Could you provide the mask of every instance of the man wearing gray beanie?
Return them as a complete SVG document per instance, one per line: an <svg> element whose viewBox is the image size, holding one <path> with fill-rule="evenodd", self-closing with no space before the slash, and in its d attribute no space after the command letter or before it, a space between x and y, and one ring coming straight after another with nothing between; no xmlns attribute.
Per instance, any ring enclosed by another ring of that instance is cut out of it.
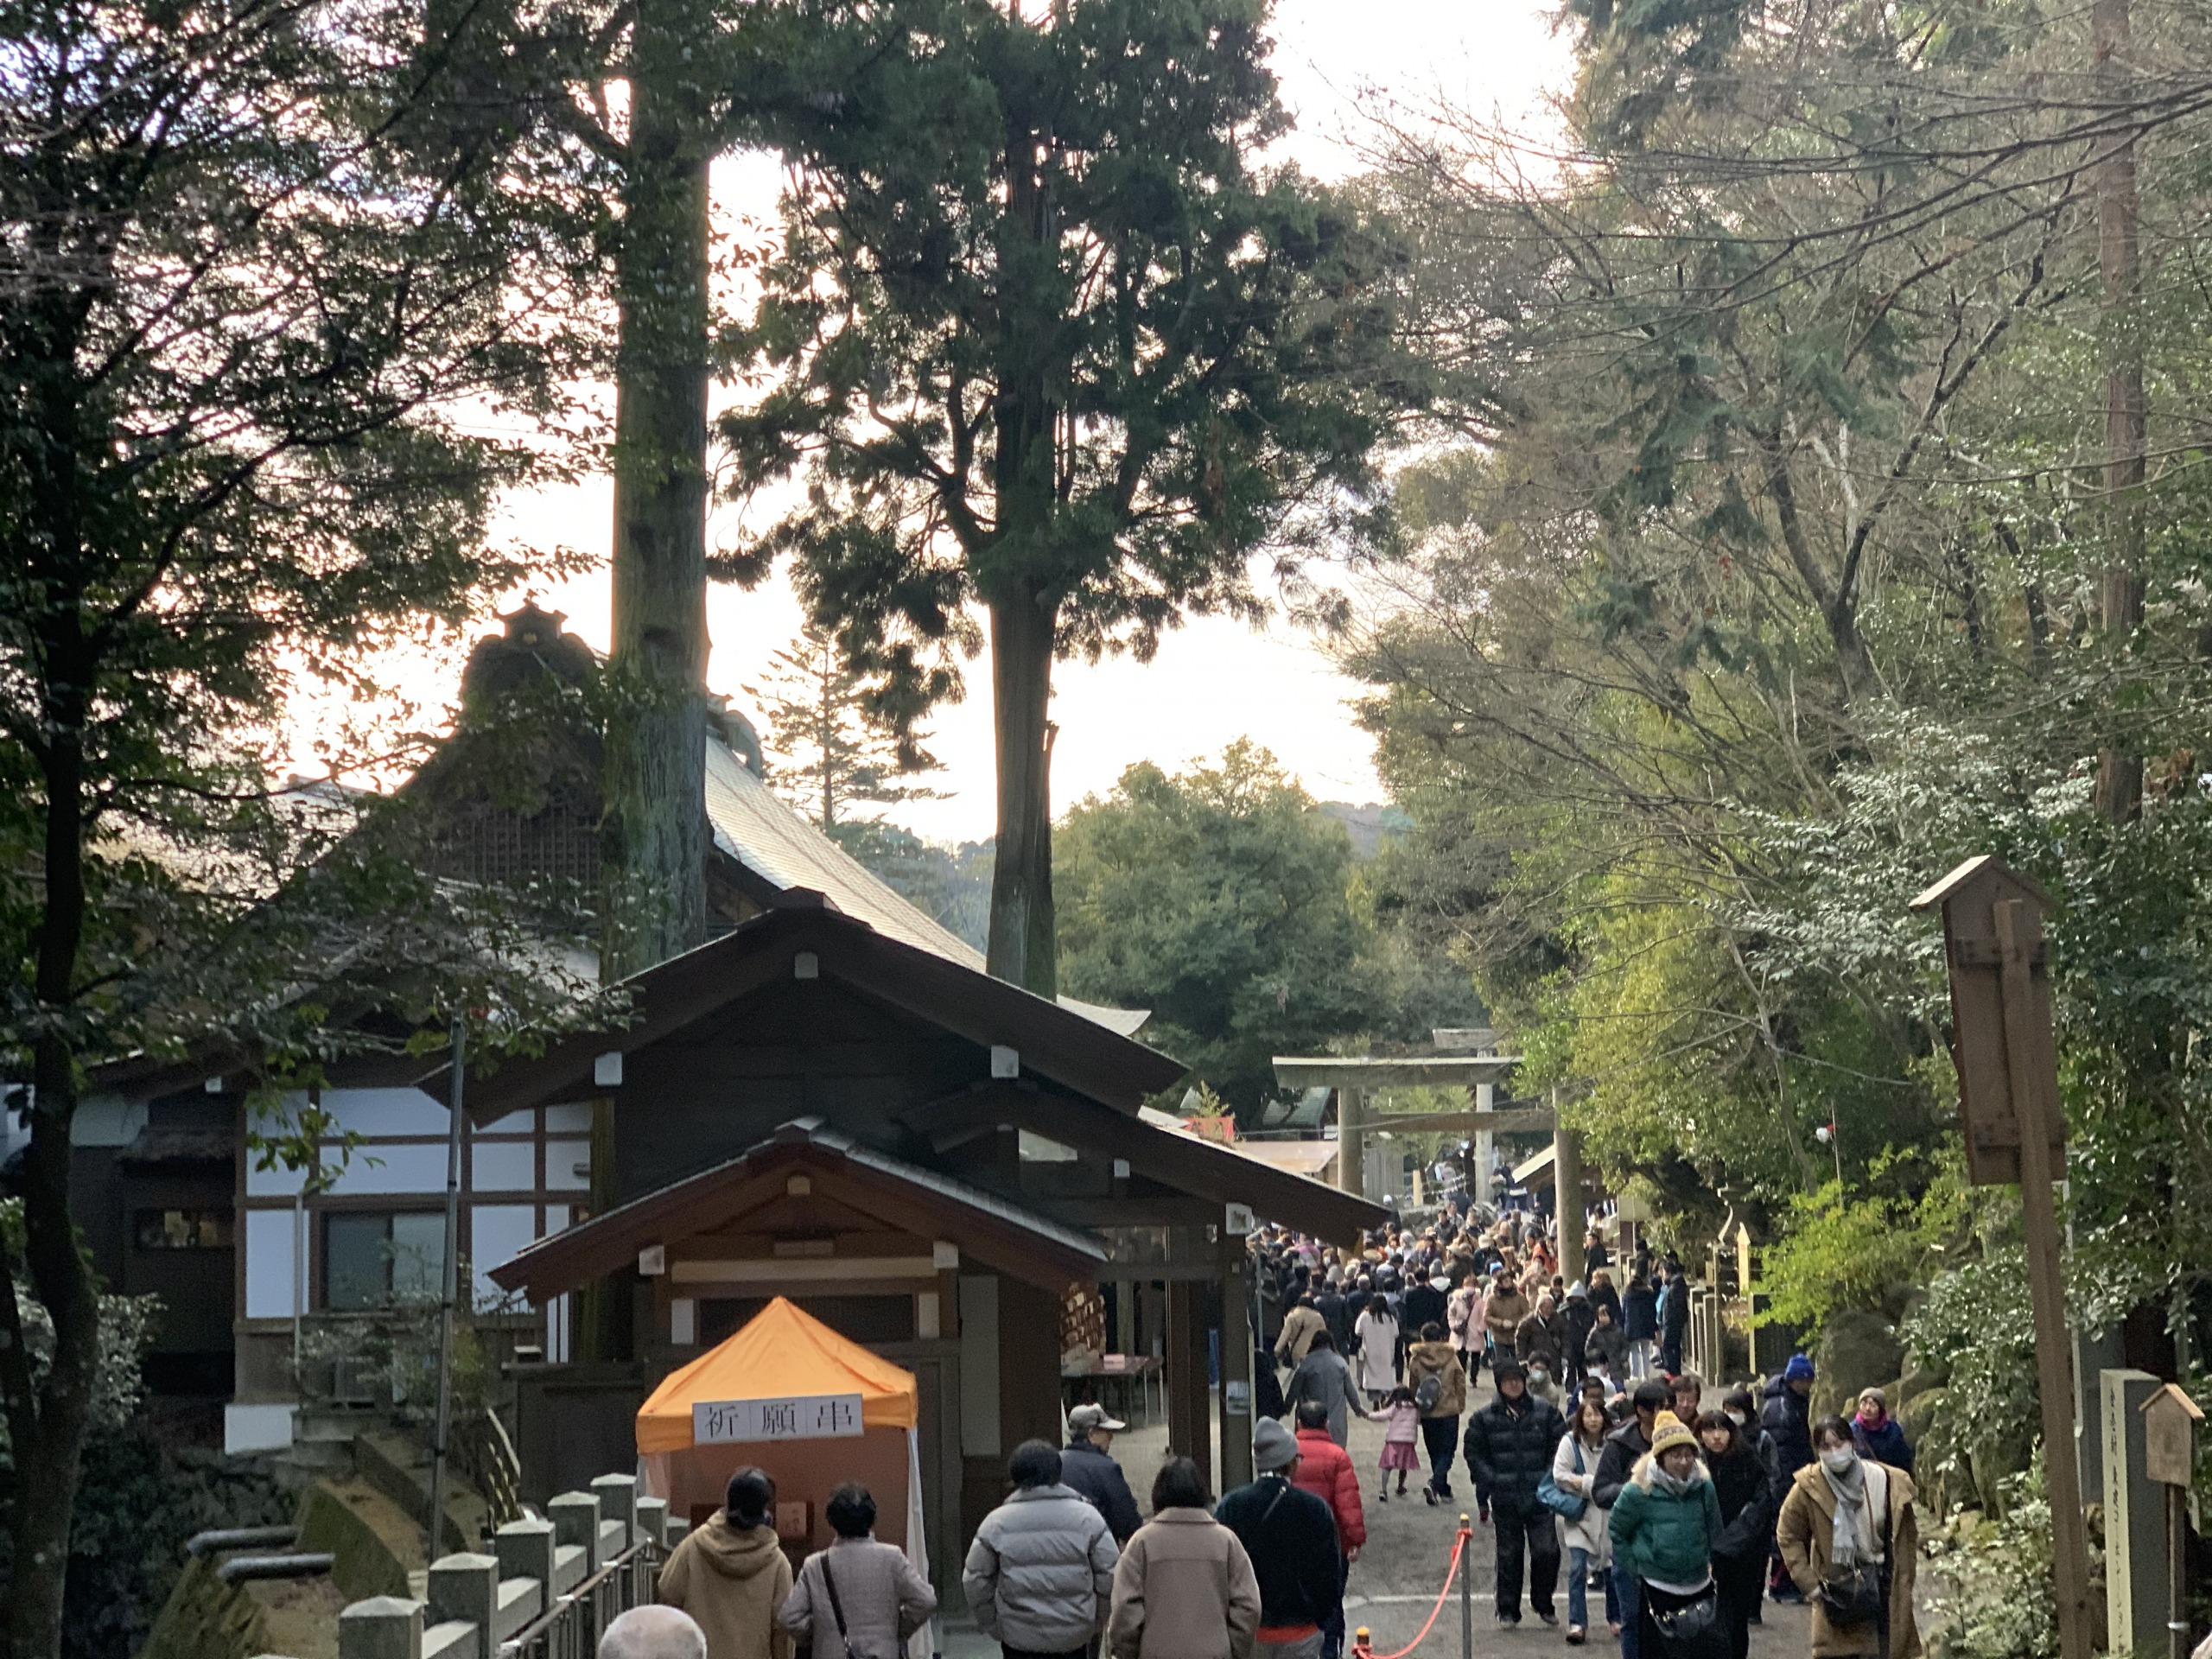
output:
<svg viewBox="0 0 2212 1659"><path fill-rule="evenodd" d="M1277 1421L1262 1418L1253 1436L1255 1480L1222 1497L1215 1517L1237 1535L1253 1564L1261 1588L1262 1608L1253 1659L1319 1659L1324 1630L1340 1608L1344 1579L1334 1514L1326 1501L1292 1484L1302 1457L1296 1438Z"/></svg>

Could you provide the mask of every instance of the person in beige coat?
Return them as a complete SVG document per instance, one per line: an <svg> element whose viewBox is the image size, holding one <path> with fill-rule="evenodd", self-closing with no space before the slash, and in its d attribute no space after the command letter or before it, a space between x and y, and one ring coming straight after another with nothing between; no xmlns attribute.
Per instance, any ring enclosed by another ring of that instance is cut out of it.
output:
<svg viewBox="0 0 2212 1659"><path fill-rule="evenodd" d="M1777 1544L1793 1582L1811 1605L1811 1653L1815 1659L1851 1659L1862 1655L1884 1659L1916 1659L1923 1650L1914 1611L1917 1531L1912 1479L1900 1469L1864 1459L1856 1450L1849 1423L1832 1415L1815 1423L1811 1437L1816 1460L1796 1473L1777 1520ZM1883 1616L1859 1624L1838 1625L1829 1616L1819 1592L1851 1561L1878 1567L1884 1592Z"/></svg>
<svg viewBox="0 0 2212 1659"><path fill-rule="evenodd" d="M1216 1521L1207 1509L1208 1497L1194 1465L1188 1458L1172 1458L1163 1465L1152 1489L1153 1518L1124 1545L1116 1572L1107 1636L1109 1659L1251 1659L1262 1605L1257 1578L1244 1547L1233 1532Z"/></svg>
<svg viewBox="0 0 2212 1659"><path fill-rule="evenodd" d="M1303 1295L1286 1317L1274 1351L1279 1361L1294 1369L1305 1359L1317 1332L1327 1328L1326 1321L1318 1309L1314 1297Z"/></svg>
<svg viewBox="0 0 2212 1659"><path fill-rule="evenodd" d="M791 1638L776 1625L776 1611L792 1588L793 1574L770 1518L775 1497L775 1485L763 1470L750 1465L736 1471L728 1484L725 1508L677 1543L663 1568L658 1583L658 1601L688 1612L706 1633L708 1659L791 1659Z"/></svg>

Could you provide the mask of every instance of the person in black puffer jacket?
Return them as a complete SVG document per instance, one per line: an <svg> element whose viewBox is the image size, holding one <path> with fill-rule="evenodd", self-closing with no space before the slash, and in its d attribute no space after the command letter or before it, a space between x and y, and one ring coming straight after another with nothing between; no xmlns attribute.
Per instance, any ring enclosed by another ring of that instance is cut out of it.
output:
<svg viewBox="0 0 2212 1659"><path fill-rule="evenodd" d="M1750 1620L1760 1607L1763 1572L1771 1544L1779 1503L1764 1461L1726 1411L1705 1413L1698 1421L1698 1432L1705 1459L1719 1501L1723 1530L1713 1546L1713 1568L1720 1613L1729 1639L1731 1659L1747 1659Z"/></svg>
<svg viewBox="0 0 2212 1659"><path fill-rule="evenodd" d="M1488 1495L1496 1535L1496 1615L1498 1624L1510 1627L1519 1624L1523 1540L1528 1557L1530 1605L1547 1626L1557 1624L1553 1602L1560 1556L1558 1530L1551 1513L1536 1497L1537 1487L1548 1471L1567 1422L1555 1407L1529 1394L1519 1363L1503 1359L1497 1367L1497 1398L1471 1417L1465 1438L1465 1455L1478 1491Z"/></svg>
<svg viewBox="0 0 2212 1659"><path fill-rule="evenodd" d="M1786 1495L1797 1472L1815 1461L1809 1424L1809 1396L1815 1369L1808 1357L1797 1352L1787 1362L1783 1375L1767 1384L1759 1421L1774 1452L1770 1465L1777 1493ZM1777 1600L1788 1602L1803 1599L1784 1568L1777 1547L1770 1553L1769 1588Z"/></svg>

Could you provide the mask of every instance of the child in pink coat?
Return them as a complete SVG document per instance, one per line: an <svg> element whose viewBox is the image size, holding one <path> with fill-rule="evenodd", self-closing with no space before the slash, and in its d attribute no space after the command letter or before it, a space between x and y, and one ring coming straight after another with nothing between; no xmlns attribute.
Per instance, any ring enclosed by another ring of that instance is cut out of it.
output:
<svg viewBox="0 0 2212 1659"><path fill-rule="evenodd" d="M1407 1472L1418 1469L1421 1411L1410 1389L1402 1385L1395 1389L1382 1408L1365 1414L1370 1421L1386 1423L1386 1439L1380 1462L1383 1484L1377 1501L1387 1503L1389 1494L1390 1471L1397 1471L1397 1496L1407 1495Z"/></svg>

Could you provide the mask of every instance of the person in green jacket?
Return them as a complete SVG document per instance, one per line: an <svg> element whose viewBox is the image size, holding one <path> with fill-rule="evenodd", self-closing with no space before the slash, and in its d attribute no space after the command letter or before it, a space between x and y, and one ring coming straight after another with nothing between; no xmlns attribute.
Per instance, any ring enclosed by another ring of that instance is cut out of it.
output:
<svg viewBox="0 0 2212 1659"><path fill-rule="evenodd" d="M1608 1525L1617 1565L1637 1581L1638 1607L1634 1624L1624 1628L1623 1659L1659 1659L1660 1655L1726 1655L1726 1639L1719 1620L1712 1569L1713 1548L1723 1529L1717 1492L1699 1456L1697 1439L1674 1413L1662 1410L1653 1425L1651 1451L1638 1461L1615 1503ZM1662 1639L1662 1627L1672 1627L1674 1639Z"/></svg>

